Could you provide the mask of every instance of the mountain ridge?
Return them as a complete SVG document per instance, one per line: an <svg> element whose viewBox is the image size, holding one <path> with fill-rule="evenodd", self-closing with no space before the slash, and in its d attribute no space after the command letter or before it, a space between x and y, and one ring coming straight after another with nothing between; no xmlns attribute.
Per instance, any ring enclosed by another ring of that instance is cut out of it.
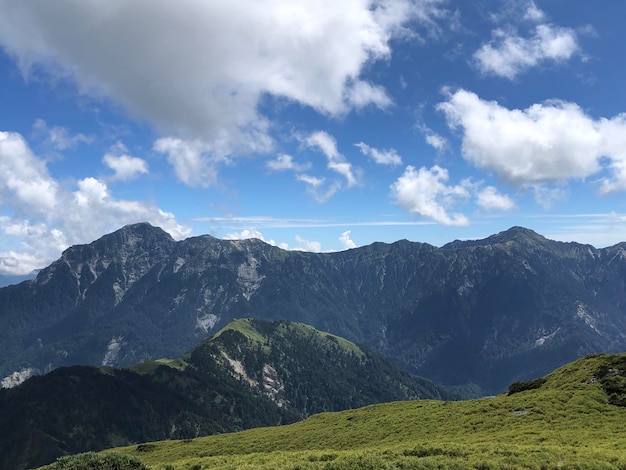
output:
<svg viewBox="0 0 626 470"><path fill-rule="evenodd" d="M477 394L492 394L504 389L508 383L539 375L583 354L626 350L626 244L597 250L588 245L552 241L519 226L480 241L453 242L440 248L428 244L401 240L391 244L379 243L335 253L289 252L257 240L221 240L205 235L174 242L163 230L137 223L105 236L92 244L69 248L60 259L40 272L35 280L0 289L0 377L26 376L29 370L45 371L55 367L79 363L125 365L160 357L176 357L235 318L250 317L301 322L369 347L405 369L444 384L475 389Z"/></svg>

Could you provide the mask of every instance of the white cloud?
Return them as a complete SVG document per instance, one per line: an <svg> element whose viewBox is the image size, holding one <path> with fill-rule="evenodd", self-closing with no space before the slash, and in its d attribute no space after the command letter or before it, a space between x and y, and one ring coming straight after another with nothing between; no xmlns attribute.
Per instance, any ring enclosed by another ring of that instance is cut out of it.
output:
<svg viewBox="0 0 626 470"><path fill-rule="evenodd" d="M341 242L342 249L349 249L356 248L357 246L355 242L350 238L351 231L349 230L344 232L343 232L339 238L340 244Z"/></svg>
<svg viewBox="0 0 626 470"><path fill-rule="evenodd" d="M577 104L554 100L532 105L526 109L508 109L493 101L484 101L475 94L462 89L449 95L448 100L439 104L437 108L444 113L451 128L460 128L462 132L462 150L464 158L480 168L497 173L500 178L515 186L525 186L549 183L563 183L572 178L584 179L598 172L605 166L612 171L612 175L603 180L602 191L626 190L626 180L621 170L626 162L626 113L612 118L592 119Z"/></svg>
<svg viewBox="0 0 626 470"><path fill-rule="evenodd" d="M169 162L173 167L178 180L192 187L208 187L214 185L217 181L217 175L216 164L219 162L211 156L211 147L199 140L189 141L177 138L167 137L158 139L153 146L153 150L166 154Z"/></svg>
<svg viewBox="0 0 626 470"><path fill-rule="evenodd" d="M448 143L446 139L440 135L435 133L425 135L425 139L428 144L434 148L439 151L443 151L447 147Z"/></svg>
<svg viewBox="0 0 626 470"><path fill-rule="evenodd" d="M261 232L256 229L256 228L253 227L244 229L240 232L231 232L224 235L222 239L229 240L254 239L258 239L262 241L267 241ZM272 240L266 242L275 245L275 242Z"/></svg>
<svg viewBox="0 0 626 470"><path fill-rule="evenodd" d="M327 159L327 168L339 174L345 178L347 187L352 187L356 185L358 181L351 164L346 159L343 155L338 152L337 147L336 140L326 132L322 131L316 131L306 138L305 142L308 146L320 149Z"/></svg>
<svg viewBox="0 0 626 470"><path fill-rule="evenodd" d="M376 86L362 81L358 81L351 86L347 87L346 92L346 102L351 106L357 109L360 109L371 104L383 109L390 107L392 105L392 101L387 94L384 88L380 86Z"/></svg>
<svg viewBox="0 0 626 470"><path fill-rule="evenodd" d="M459 200L467 199L470 194L465 184L450 186L446 184L449 178L447 170L438 166L434 166L430 169L423 167L417 170L412 166L408 166L403 175L396 180L391 187L391 193L396 203L409 212L430 218L439 223L446 225L466 225L470 222L464 214L457 213L449 214L447 208Z"/></svg>
<svg viewBox="0 0 626 470"><path fill-rule="evenodd" d="M545 13L540 9L536 5L534 1L531 1L528 6L525 13L523 19L535 22L539 22L545 20Z"/></svg>
<svg viewBox="0 0 626 470"><path fill-rule="evenodd" d="M33 127L38 135L43 136L45 144L48 145L57 150L65 150L74 147L80 143L84 143L88 144L93 141L93 137L88 136L81 133L75 134L71 134L70 130L64 127L57 126L49 127L44 119L37 119Z"/></svg>
<svg viewBox="0 0 626 470"><path fill-rule="evenodd" d="M103 158L103 162L111 169L114 171L113 179L126 181L136 178L139 174L148 174L148 165L146 161L140 158L131 156L126 153L128 151L122 143L119 142L112 147L110 152L106 153Z"/></svg>
<svg viewBox="0 0 626 470"><path fill-rule="evenodd" d="M309 169L311 165L309 164L299 164L294 161L292 156L287 154L278 154L275 159L267 162L266 165L269 169L276 171L284 171L289 170L297 172L305 171Z"/></svg>
<svg viewBox="0 0 626 470"><path fill-rule="evenodd" d="M380 150L373 148L362 142L360 142L354 145L359 148L364 155L368 156L373 159L376 163L386 165L396 166L402 164L402 160L395 149L388 149Z"/></svg>
<svg viewBox="0 0 626 470"><path fill-rule="evenodd" d="M291 248L292 250L314 252L318 253L322 251L322 246L320 242L316 241L309 240L304 238L299 235L295 235L295 238L298 243L298 247Z"/></svg>
<svg viewBox="0 0 626 470"><path fill-rule="evenodd" d="M261 232L254 227L243 228L240 232L230 232L224 235L222 238L228 240L257 239L274 246L276 246L285 250L300 251L314 252L318 253L322 251L322 245L320 242L306 239L299 235L295 235L297 246L291 247L285 242L278 243L272 239L266 239ZM350 231L344 233L340 239L344 245L346 244L354 243L349 238ZM352 246L346 246L346 248L356 247L356 245Z"/></svg>
<svg viewBox="0 0 626 470"><path fill-rule="evenodd" d="M477 204L483 208L489 210L497 209L498 210L509 210L515 207L515 204L509 196L501 194L494 186L488 186L477 192Z"/></svg>
<svg viewBox="0 0 626 470"><path fill-rule="evenodd" d="M324 184L324 178L320 178L313 176L305 174L300 174L302 175L297 175L296 179L305 183L311 187L312 189L316 189L320 187Z"/></svg>
<svg viewBox="0 0 626 470"><path fill-rule="evenodd" d="M0 203L10 204L12 210L16 215L31 214L43 217L53 212L57 203L59 184L51 178L44 162L35 156L24 139L20 134L8 132L0 132Z"/></svg>
<svg viewBox="0 0 626 470"><path fill-rule="evenodd" d="M536 26L533 35L528 38L519 37L516 31L510 31L502 29L497 29L492 32L492 38L490 42L482 45L478 51L473 56L477 66L482 73L513 79L528 69L548 61L563 62L570 59L579 49L578 41L576 32L569 28L560 27L549 24L541 24ZM526 13L538 17L538 12L530 9Z"/></svg>
<svg viewBox="0 0 626 470"><path fill-rule="evenodd" d="M448 145L448 141L443 137L435 132L427 126L423 124L416 126L422 132L427 143L428 144L435 149L440 152L444 151Z"/></svg>
<svg viewBox="0 0 626 470"><path fill-rule="evenodd" d="M601 119L596 123L602 138L603 145L600 153L610 159L608 165L611 172L611 176L602 178L600 192L606 193L626 190L626 113L623 113L611 119Z"/></svg>
<svg viewBox="0 0 626 470"><path fill-rule="evenodd" d="M545 209L549 209L553 206L556 201L567 199L569 193L567 189L563 187L547 187L543 185L532 185L531 188L534 194L534 198L537 203Z"/></svg>
<svg viewBox="0 0 626 470"><path fill-rule="evenodd" d="M305 174L300 174L295 178L299 181L306 183L308 187L307 190L316 201L322 203L327 202L335 193L341 189L341 185L338 181L334 181L324 186L325 182L325 179Z"/></svg>
<svg viewBox="0 0 626 470"><path fill-rule="evenodd" d="M234 0L229 2L189 0L183 5L167 0L144 2L120 0L113 3L60 0L53 2L24 2L20 0L3 0L0 21L0 44L18 63L25 77L36 75L75 82L81 93L100 98L109 98L137 117L152 123L163 135L189 140L200 139L227 152L245 151L268 147L268 121L257 108L265 94L308 106L323 114L337 116L367 105L386 107L392 102L384 88L361 77L364 67L376 61L387 60L391 55L390 40L405 36L420 25L430 30L444 17L443 0L346 1L324 0Z"/></svg>
<svg viewBox="0 0 626 470"><path fill-rule="evenodd" d="M0 210L4 213L0 217L0 237L4 247L0 254L0 273L24 274L45 266L60 255L61 251L71 245L90 242L109 232L129 223L146 221L159 226L178 239L190 234L190 229L177 223L173 215L153 206L139 201L118 199L113 196L105 182L90 177L79 180L73 188L63 186L50 176L44 160L34 154L22 136L16 133L0 132Z"/></svg>

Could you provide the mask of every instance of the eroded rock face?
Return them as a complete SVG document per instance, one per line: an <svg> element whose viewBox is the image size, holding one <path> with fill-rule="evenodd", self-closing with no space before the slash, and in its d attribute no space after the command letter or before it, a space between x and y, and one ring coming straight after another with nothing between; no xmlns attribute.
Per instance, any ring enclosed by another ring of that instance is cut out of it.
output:
<svg viewBox="0 0 626 470"><path fill-rule="evenodd" d="M488 394L502 391L512 382L539 376L583 354L626 349L626 243L599 250L587 245L553 242L520 226L482 240L453 242L440 248L425 244L402 241L391 244L378 243L344 252L321 254L285 251L257 240L226 241L205 235L176 242L162 230L143 223L125 227L90 244L73 247L31 281L0 289L0 378L27 368L39 369L79 363L129 365L144 359L178 356L235 318L250 317L299 321L368 346L412 371L449 385L471 385ZM116 354L111 339L124 337Z"/></svg>
<svg viewBox="0 0 626 470"><path fill-rule="evenodd" d="M1 380L0 383L1 388L11 388L16 386L22 383L29 378L33 376L38 375L41 373L38 369L32 368L25 368L18 371L16 371L8 375Z"/></svg>

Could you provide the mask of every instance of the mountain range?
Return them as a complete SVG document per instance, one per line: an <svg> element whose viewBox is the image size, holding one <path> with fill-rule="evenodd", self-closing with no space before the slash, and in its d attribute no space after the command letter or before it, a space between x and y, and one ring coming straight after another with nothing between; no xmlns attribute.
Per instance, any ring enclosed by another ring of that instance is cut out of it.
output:
<svg viewBox="0 0 626 470"><path fill-rule="evenodd" d="M269 322L253 319L241 319L233 322L178 359L149 361L124 370L110 367L76 366L58 368L45 375L32 377L16 387L0 391L0 470L20 470L46 464L63 455L164 439L192 439L196 437L295 422L316 413L352 409L376 403L423 398L449 398L454 396L441 387L400 370L370 351L339 337L318 331L307 325L285 321Z"/></svg>
<svg viewBox="0 0 626 470"><path fill-rule="evenodd" d="M585 354L626 350L626 243L600 249L587 245L552 241L519 226L482 240L456 241L440 247L403 240L390 244L378 243L341 252L317 253L286 251L258 240L220 240L207 235L176 241L159 228L144 224L130 225L86 245L72 246L34 279L0 289L0 375L6 388L31 375L74 364L129 366L149 359L178 357L238 317L301 322L369 348L408 371L474 395L500 393L512 382L538 377Z"/></svg>

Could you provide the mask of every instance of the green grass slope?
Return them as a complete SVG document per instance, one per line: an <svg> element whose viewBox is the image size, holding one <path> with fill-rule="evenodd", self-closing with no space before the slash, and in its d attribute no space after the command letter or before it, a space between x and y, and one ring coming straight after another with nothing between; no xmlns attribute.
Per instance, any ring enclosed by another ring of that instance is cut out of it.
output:
<svg viewBox="0 0 626 470"><path fill-rule="evenodd" d="M250 320L237 320L180 358L145 362L128 369L106 367L76 366L57 369L46 375L33 377L14 389L0 389L0 470L21 470L50 463L60 456L163 439L185 439L295 422L318 412L351 409L374 403L421 398L443 398L447 392L429 381L403 372L369 351L340 338L299 323Z"/></svg>
<svg viewBox="0 0 626 470"><path fill-rule="evenodd" d="M116 449L120 452L139 459L153 469L357 469L523 469L572 468L626 469L626 355L590 355L555 371L542 380L512 384L509 393L495 397L457 402L435 401L396 402L341 412L319 414L295 424L183 441L163 441Z"/></svg>

